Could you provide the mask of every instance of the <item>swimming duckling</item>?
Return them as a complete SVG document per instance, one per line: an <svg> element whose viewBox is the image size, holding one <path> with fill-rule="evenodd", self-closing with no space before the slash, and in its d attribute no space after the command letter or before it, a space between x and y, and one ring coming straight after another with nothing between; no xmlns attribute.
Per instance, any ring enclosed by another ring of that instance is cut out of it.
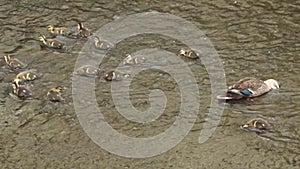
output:
<svg viewBox="0 0 300 169"><path fill-rule="evenodd" d="M24 86L22 81L19 79L15 79L12 84L12 93L22 99L25 99L31 96L32 96L32 95L31 91Z"/></svg>
<svg viewBox="0 0 300 169"><path fill-rule="evenodd" d="M101 39L97 36L94 37L94 42L95 48L102 50L107 50L111 48L113 48L113 44L105 40Z"/></svg>
<svg viewBox="0 0 300 169"><path fill-rule="evenodd" d="M47 39L44 35L40 35L42 36L39 36L39 39L43 44L44 45L49 48L62 49L64 47L64 43L61 42L55 39Z"/></svg>
<svg viewBox="0 0 300 169"><path fill-rule="evenodd" d="M90 65L85 65L78 68L78 69L74 71L73 75L86 76L97 76L99 73L99 69L97 67Z"/></svg>
<svg viewBox="0 0 300 169"><path fill-rule="evenodd" d="M79 22L77 25L77 36L80 38L87 38L93 34L92 32L83 26L83 23Z"/></svg>
<svg viewBox="0 0 300 169"><path fill-rule="evenodd" d="M276 80L272 79L269 79L265 81L263 81L253 77L247 77L240 80L233 85L229 87L227 92L226 96L218 96L217 98L221 100L234 100L246 98L251 100L252 98L260 96L267 93L273 89L279 89L279 84Z"/></svg>
<svg viewBox="0 0 300 169"><path fill-rule="evenodd" d="M133 57L129 54L125 55L128 56L123 60L123 64L125 65L128 64L126 65L140 64L145 62L145 58L143 57Z"/></svg>
<svg viewBox="0 0 300 169"><path fill-rule="evenodd" d="M200 55L194 51L190 49L181 49L178 53L179 56L182 56L187 57L192 59L196 59L199 58Z"/></svg>
<svg viewBox="0 0 300 169"><path fill-rule="evenodd" d="M108 81L119 80L123 79L121 78L123 77L127 78L131 76L130 75L125 73L126 74L114 71L109 71L107 72L106 72L104 76L105 76L104 79Z"/></svg>
<svg viewBox="0 0 300 169"><path fill-rule="evenodd" d="M2 57L4 58L6 64L11 68L16 69L22 69L26 67L27 65L19 60L15 58L11 58L11 57L10 55L6 55Z"/></svg>
<svg viewBox="0 0 300 169"><path fill-rule="evenodd" d="M64 101L63 97L60 95L62 95L61 90L62 92L62 88L61 86L57 86L57 87L50 89L47 93L47 97L50 101L55 102L59 102Z"/></svg>
<svg viewBox="0 0 300 169"><path fill-rule="evenodd" d="M42 74L38 73L36 69L31 69L29 70L28 70L21 72L18 74L17 73L16 79L20 79L26 81L32 81L42 76Z"/></svg>
<svg viewBox="0 0 300 169"><path fill-rule="evenodd" d="M70 29L65 27L55 27L52 25L50 25L47 27L49 31L53 34L58 35L62 35L67 36L72 34L74 32Z"/></svg>
<svg viewBox="0 0 300 169"><path fill-rule="evenodd" d="M256 132L258 133L262 133L271 128L271 124L267 121L261 118L256 118L252 119L241 126L240 125L241 129L243 129Z"/></svg>

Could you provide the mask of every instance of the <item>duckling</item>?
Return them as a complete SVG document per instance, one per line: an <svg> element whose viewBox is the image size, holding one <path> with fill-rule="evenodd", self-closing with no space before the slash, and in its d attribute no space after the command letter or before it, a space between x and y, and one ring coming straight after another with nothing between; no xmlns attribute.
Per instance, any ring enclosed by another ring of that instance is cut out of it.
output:
<svg viewBox="0 0 300 169"><path fill-rule="evenodd" d="M241 129L243 129L256 132L258 133L262 133L271 128L271 124L267 121L265 119L259 118L256 118L252 119L241 126L240 125Z"/></svg>
<svg viewBox="0 0 300 169"><path fill-rule="evenodd" d="M97 36L94 37L94 42L95 48L102 50L107 50L111 48L113 48L113 44L112 44L109 42L105 40L101 39Z"/></svg>
<svg viewBox="0 0 300 169"><path fill-rule="evenodd" d="M70 29L65 27L55 27L52 25L50 25L47 27L49 31L53 34L58 35L62 35L67 36L72 34L74 32Z"/></svg>
<svg viewBox="0 0 300 169"><path fill-rule="evenodd" d="M62 49L64 47L64 43L61 42L55 39L47 39L44 35L40 35L42 36L39 36L39 39L43 44L44 45L49 48Z"/></svg>
<svg viewBox="0 0 300 169"><path fill-rule="evenodd" d="M15 79L12 84L12 93L22 99L25 99L31 96L32 96L32 92L28 89L22 84L23 82L19 79Z"/></svg>
<svg viewBox="0 0 300 169"><path fill-rule="evenodd" d="M15 58L11 58L11 57L10 55L6 55L2 57L4 58L6 64L11 68L16 69L22 69L26 67L27 65L19 60Z"/></svg>
<svg viewBox="0 0 300 169"><path fill-rule="evenodd" d="M61 90L62 92L62 88L61 86L57 86L57 87L50 89L47 93L47 97L50 101L55 102L59 102L64 101L64 98L60 95L62 95Z"/></svg>
<svg viewBox="0 0 300 169"><path fill-rule="evenodd" d="M125 55L128 56L123 60L123 64L125 65L128 64L126 65L140 64L145 62L145 58L143 57L133 57L129 54Z"/></svg>
<svg viewBox="0 0 300 169"><path fill-rule="evenodd" d="M20 79L26 81L32 81L42 76L42 74L36 72L38 71L35 69L31 69L29 70L28 70L21 72L18 74L17 73L16 79Z"/></svg>
<svg viewBox="0 0 300 169"><path fill-rule="evenodd" d="M106 76L103 78L107 81L119 80L123 79L121 78L123 77L127 78L131 76L128 74L124 74L119 72L113 71L109 71L107 72L106 72L104 76Z"/></svg>
<svg viewBox="0 0 300 169"><path fill-rule="evenodd" d="M200 55L194 51L190 49L181 49L178 53L179 56L182 56L187 57L192 59L196 59L199 58Z"/></svg>
<svg viewBox="0 0 300 169"><path fill-rule="evenodd" d="M79 22L77 25L77 36L80 38L87 38L93 34L92 32L83 26L83 23Z"/></svg>
<svg viewBox="0 0 300 169"><path fill-rule="evenodd" d="M88 76L97 76L99 72L99 69L98 68L91 65L85 65L78 68L78 69L74 71L73 75Z"/></svg>

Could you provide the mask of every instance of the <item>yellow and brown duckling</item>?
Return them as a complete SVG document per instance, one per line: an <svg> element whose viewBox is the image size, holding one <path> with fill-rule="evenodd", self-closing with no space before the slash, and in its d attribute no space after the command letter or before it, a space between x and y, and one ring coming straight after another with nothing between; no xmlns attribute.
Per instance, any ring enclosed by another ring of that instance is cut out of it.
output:
<svg viewBox="0 0 300 169"><path fill-rule="evenodd" d="M50 25L47 27L49 31L53 34L58 35L68 36L73 34L74 33L71 29L64 27L55 27L52 25Z"/></svg>
<svg viewBox="0 0 300 169"><path fill-rule="evenodd" d="M42 74L37 72L37 70L35 69L32 69L28 70L21 72L18 74L17 73L16 79L19 79L25 81L32 81L42 76Z"/></svg>
<svg viewBox="0 0 300 169"><path fill-rule="evenodd" d="M138 56L134 57L133 57L129 54L127 54L125 59L123 60L123 64L126 65L128 65L141 64L145 62L145 58L143 57L136 57Z"/></svg>
<svg viewBox="0 0 300 169"><path fill-rule="evenodd" d="M182 56L187 57L192 59L196 59L199 58L200 54L199 56L199 53L197 53L193 50L189 49L181 49L178 53L179 56Z"/></svg>
<svg viewBox="0 0 300 169"><path fill-rule="evenodd" d="M22 99L25 99L31 96L32 96L32 92L27 88L24 85L22 80L18 79L14 79L12 83L12 93Z"/></svg>
<svg viewBox="0 0 300 169"><path fill-rule="evenodd" d="M74 71L73 75L85 76L94 77L92 76L97 76L99 73L99 69L97 67L90 65L85 65L80 67Z"/></svg>
<svg viewBox="0 0 300 169"><path fill-rule="evenodd" d="M262 133L266 131L271 129L271 125L267 120L260 118L255 118L250 120L244 124L240 126L242 130L243 129L250 131L253 131L258 133Z"/></svg>
<svg viewBox="0 0 300 169"><path fill-rule="evenodd" d="M63 88L60 86L56 86L58 87L55 87L51 89L47 92L47 97L50 101L55 102L59 102L64 101L64 98L62 97L62 93L61 93Z"/></svg>
<svg viewBox="0 0 300 169"><path fill-rule="evenodd" d="M3 58L5 62L10 68L15 69L22 69L26 67L27 65L18 59L17 58L13 58L9 55L5 55L4 57L3 55Z"/></svg>
<svg viewBox="0 0 300 169"><path fill-rule="evenodd" d="M130 77L130 75L126 73L123 73L115 71L109 71L104 74L104 79L107 81L115 81L120 80L124 77L126 78Z"/></svg>
<svg viewBox="0 0 300 169"><path fill-rule="evenodd" d="M80 38L87 38L93 34L91 31L83 26L83 23L79 22L77 25L77 36Z"/></svg>
<svg viewBox="0 0 300 169"><path fill-rule="evenodd" d="M113 48L114 46L113 44L105 40L100 38L101 37L95 36L94 37L94 42L95 48L102 50L107 50Z"/></svg>
<svg viewBox="0 0 300 169"><path fill-rule="evenodd" d="M47 39L44 35L40 35L42 36L39 36L39 40L43 43L43 45L49 48L60 49L62 49L63 48L65 44L59 41L60 40L52 39Z"/></svg>

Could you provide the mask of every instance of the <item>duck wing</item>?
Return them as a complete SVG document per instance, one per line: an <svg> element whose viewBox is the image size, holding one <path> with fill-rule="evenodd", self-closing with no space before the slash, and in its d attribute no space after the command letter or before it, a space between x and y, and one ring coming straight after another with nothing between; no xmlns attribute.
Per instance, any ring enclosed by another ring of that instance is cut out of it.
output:
<svg viewBox="0 0 300 169"><path fill-rule="evenodd" d="M269 91L270 90L267 85L263 81L253 77L247 77L240 80L230 87L229 90L231 92L238 93L238 92L246 97L254 97L259 96Z"/></svg>
<svg viewBox="0 0 300 169"><path fill-rule="evenodd" d="M247 77L245 78L244 78L240 80L234 84L230 87L228 88L231 89L240 89L238 90L247 89L256 90L258 88L262 85L264 84L264 82L256 78L252 77Z"/></svg>

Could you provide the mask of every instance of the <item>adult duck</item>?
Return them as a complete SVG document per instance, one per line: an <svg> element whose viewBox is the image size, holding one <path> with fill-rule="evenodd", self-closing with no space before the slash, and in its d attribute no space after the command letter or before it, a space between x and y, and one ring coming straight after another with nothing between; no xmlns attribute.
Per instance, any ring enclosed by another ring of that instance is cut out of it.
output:
<svg viewBox="0 0 300 169"><path fill-rule="evenodd" d="M221 100L234 100L246 98L249 99L260 96L267 93L273 89L279 89L279 84L276 80L272 79L269 79L265 81L263 81L253 77L247 77L240 80L228 88L226 95L227 96L218 96L217 98Z"/></svg>

